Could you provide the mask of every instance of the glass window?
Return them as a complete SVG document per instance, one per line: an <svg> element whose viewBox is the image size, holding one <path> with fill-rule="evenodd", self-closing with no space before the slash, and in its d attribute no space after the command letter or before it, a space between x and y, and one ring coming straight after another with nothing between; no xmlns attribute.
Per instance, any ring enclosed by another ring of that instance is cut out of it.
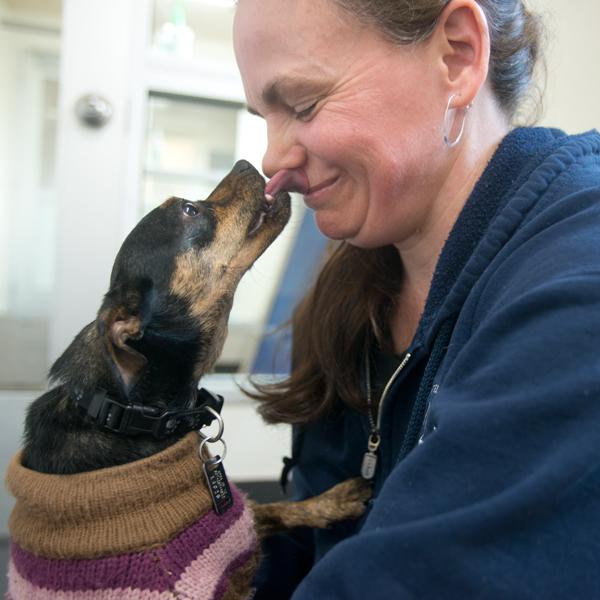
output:
<svg viewBox="0 0 600 600"><path fill-rule="evenodd" d="M198 62L210 62L215 69L226 69L235 68L232 37L233 0L154 0L154 11L152 45L153 50L159 54L165 55L184 60L189 59Z"/></svg>
<svg viewBox="0 0 600 600"><path fill-rule="evenodd" d="M55 206L54 149L56 143L61 2L10 2L0 21L0 341L0 388L29 388L43 385L47 373L48 323L54 278L53 263Z"/></svg>
<svg viewBox="0 0 600 600"><path fill-rule="evenodd" d="M235 161L238 115L241 105L198 99L150 94L148 112L149 116L143 181L144 191L144 214L172 195L192 199L205 199L216 185L231 168Z"/></svg>

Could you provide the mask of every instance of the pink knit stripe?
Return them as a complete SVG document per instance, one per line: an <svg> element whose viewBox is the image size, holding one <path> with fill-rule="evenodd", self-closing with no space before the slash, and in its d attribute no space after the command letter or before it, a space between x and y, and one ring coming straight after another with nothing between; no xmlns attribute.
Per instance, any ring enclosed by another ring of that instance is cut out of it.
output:
<svg viewBox="0 0 600 600"><path fill-rule="evenodd" d="M219 585L225 572L231 573L234 569L239 568L252 556L256 541L252 515L250 509L246 506L242 515L231 528L227 531L186 568L175 586L175 590L180 593L196 600L218 600L217 593L221 596L225 588Z"/></svg>
<svg viewBox="0 0 600 600"><path fill-rule="evenodd" d="M8 580L9 590L5 599L18 600L173 600L177 597L170 591L159 592L145 589L129 588L122 588L79 591L58 591L40 587L29 582L20 575L11 560L8 571Z"/></svg>

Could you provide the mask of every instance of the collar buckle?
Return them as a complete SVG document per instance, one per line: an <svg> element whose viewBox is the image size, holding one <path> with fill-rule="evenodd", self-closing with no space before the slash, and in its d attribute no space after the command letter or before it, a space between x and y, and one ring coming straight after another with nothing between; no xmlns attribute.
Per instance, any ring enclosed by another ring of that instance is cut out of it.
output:
<svg viewBox="0 0 600 600"><path fill-rule="evenodd" d="M174 433L181 434L200 429L213 421L215 417L208 408L220 413L223 403L223 397L202 388L197 391L196 397L185 406L165 409L159 407L140 404L124 404L110 397L106 390L99 389L86 397L82 395L76 398L77 403L97 425L104 429L117 434L133 436L140 435L150 435L157 439L163 439Z"/></svg>

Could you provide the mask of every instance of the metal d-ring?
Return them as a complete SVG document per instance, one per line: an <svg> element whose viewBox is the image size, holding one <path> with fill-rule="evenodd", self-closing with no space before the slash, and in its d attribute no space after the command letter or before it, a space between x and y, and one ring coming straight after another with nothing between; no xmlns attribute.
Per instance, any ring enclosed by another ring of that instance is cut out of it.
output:
<svg viewBox="0 0 600 600"><path fill-rule="evenodd" d="M222 455L216 455L216 458L211 456L208 460L203 457L202 452L205 445L209 443L217 443L215 442L211 442L210 438L204 437L199 446L198 450L198 454L203 463L209 463L212 465L216 465L224 461L227 453L227 445L223 439L216 440L221 442L223 446L223 450Z"/></svg>
<svg viewBox="0 0 600 600"><path fill-rule="evenodd" d="M213 443L218 442L221 438L223 434L224 428L224 422L220 414L210 406L206 406L205 409L213 415L217 419L219 427L218 432L213 436L208 436L204 435L200 430L199 435L203 438L203 442L201 443L201 447L205 442L209 443Z"/></svg>

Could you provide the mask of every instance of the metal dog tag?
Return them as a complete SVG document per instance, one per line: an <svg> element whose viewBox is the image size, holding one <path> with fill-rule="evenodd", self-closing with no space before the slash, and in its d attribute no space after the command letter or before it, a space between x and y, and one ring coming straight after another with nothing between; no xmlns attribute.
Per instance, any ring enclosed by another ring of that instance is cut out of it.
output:
<svg viewBox="0 0 600 600"><path fill-rule="evenodd" d="M233 499L226 474L223 465L222 461L218 455L211 458L203 463L203 470L213 502L215 512L220 515L226 512L233 504Z"/></svg>
<svg viewBox="0 0 600 600"><path fill-rule="evenodd" d="M376 469L377 463L377 456L374 452L368 451L364 453L361 469L361 476L366 480L370 480L374 477Z"/></svg>

